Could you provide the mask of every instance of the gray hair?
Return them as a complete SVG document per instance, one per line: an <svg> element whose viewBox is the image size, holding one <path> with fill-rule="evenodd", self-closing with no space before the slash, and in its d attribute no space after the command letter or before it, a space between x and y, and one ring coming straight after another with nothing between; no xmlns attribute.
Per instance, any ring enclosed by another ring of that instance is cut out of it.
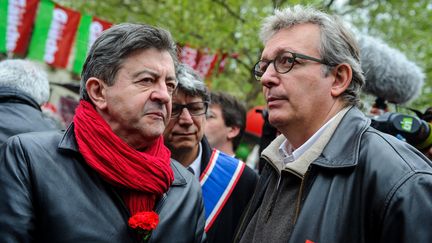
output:
<svg viewBox="0 0 432 243"><path fill-rule="evenodd" d="M298 5L281 10L276 10L274 15L265 18L261 27L260 37L264 44L275 34L280 30L285 28L289 28L295 25L309 23L319 25L321 36L319 51L321 57L325 62L338 64L345 63L349 64L352 69L352 80L349 86L341 96L342 100L348 105L353 105L360 106L360 101L359 94L365 82L360 63L360 51L357 43L352 33L338 17L330 15L312 8ZM324 72L327 76L333 67L325 66Z"/></svg>
<svg viewBox="0 0 432 243"><path fill-rule="evenodd" d="M138 50L146 50L152 48L162 51L167 51L171 56L175 65L177 62L177 52L176 45L170 34L167 30L143 24L138 24L124 23L112 27L105 31L96 39L89 52L83 67L81 80L80 97L85 100L90 101L85 85L87 80L92 77L100 78L110 86L114 84L118 70L121 68L124 61L129 55Z"/></svg>
<svg viewBox="0 0 432 243"><path fill-rule="evenodd" d="M180 91L189 96L197 96L201 97L204 102L210 102L210 93L201 77L195 72L192 68L185 64L178 64L176 71L176 75L178 83L177 90L176 92Z"/></svg>
<svg viewBox="0 0 432 243"><path fill-rule="evenodd" d="M6 87L21 91L22 92L29 96L37 102L37 104L41 105L49 100L50 90L48 76L44 69L41 68L31 61L15 59L11 59L7 60L0 61L0 87Z"/></svg>

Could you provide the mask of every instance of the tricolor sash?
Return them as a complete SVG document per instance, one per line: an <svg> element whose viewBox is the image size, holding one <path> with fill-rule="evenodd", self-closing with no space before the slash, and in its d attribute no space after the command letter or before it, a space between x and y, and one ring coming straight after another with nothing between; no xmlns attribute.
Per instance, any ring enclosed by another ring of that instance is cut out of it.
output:
<svg viewBox="0 0 432 243"><path fill-rule="evenodd" d="M230 196L245 168L245 163L235 158L223 153L218 150L214 149L209 162L206 168L200 177L200 182L202 189L204 204L206 221L205 226L206 233L210 228L224 206Z"/></svg>

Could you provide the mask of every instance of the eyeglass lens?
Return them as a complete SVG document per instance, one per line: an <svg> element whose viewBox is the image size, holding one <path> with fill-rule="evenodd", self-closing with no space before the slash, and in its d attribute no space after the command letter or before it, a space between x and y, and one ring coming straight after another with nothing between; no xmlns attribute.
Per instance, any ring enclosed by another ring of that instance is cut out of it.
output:
<svg viewBox="0 0 432 243"><path fill-rule="evenodd" d="M288 52L284 52L279 55L273 60L266 61L262 60L257 63L254 68L254 73L257 80L260 80L261 77L264 73L270 64L271 63L273 63L275 70L279 73L284 73L289 72L292 68L294 64L295 60L295 56L292 53Z"/></svg>
<svg viewBox="0 0 432 243"><path fill-rule="evenodd" d="M190 115L195 116L201 115L206 113L208 105L206 102L192 102L194 103L182 104L173 104L172 109L172 116L176 117L180 115L185 107L187 109L190 114Z"/></svg>

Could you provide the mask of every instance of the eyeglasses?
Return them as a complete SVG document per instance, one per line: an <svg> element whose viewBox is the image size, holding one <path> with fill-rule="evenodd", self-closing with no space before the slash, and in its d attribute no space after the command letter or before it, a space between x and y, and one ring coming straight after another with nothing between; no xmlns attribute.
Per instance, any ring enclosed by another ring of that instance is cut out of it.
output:
<svg viewBox="0 0 432 243"><path fill-rule="evenodd" d="M208 102L194 102L183 105L184 104L177 104L173 103L172 108L171 118L178 118L182 112L184 108L186 108L191 116L197 116L202 115L206 113L208 109Z"/></svg>
<svg viewBox="0 0 432 243"><path fill-rule="evenodd" d="M256 63L253 70L254 75L257 81L260 81L263 75L267 69L271 62L273 63L275 71L279 73L283 74L287 73L294 67L295 63L298 63L297 58L314 61L326 65L330 66L334 66L337 64L332 64L320 59L301 54L288 51L286 51L274 57L276 59L265 61L266 60L261 60Z"/></svg>

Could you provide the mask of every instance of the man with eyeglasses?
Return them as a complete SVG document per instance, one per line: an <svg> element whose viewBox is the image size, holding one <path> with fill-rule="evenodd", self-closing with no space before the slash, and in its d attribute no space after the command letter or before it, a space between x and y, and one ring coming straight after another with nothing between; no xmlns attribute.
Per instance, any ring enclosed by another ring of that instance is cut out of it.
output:
<svg viewBox="0 0 432 243"><path fill-rule="evenodd" d="M208 242L231 242L238 222L252 195L257 181L257 174L243 162L219 151L211 148L204 134L207 111L210 100L210 94L201 78L187 65L179 64L176 74L178 82L177 89L173 95L171 118L164 132L165 143L172 153L172 158L190 170L201 183L203 195L206 219L205 229Z"/></svg>
<svg viewBox="0 0 432 243"><path fill-rule="evenodd" d="M264 44L261 60L254 66L253 71L257 80L263 87L263 93L267 102L269 122L282 133L260 155L266 162L254 195L239 226L234 242L309 242L432 242L432 171L431 162L413 147L391 136L380 132L370 127L370 120L358 109L360 89L365 82L360 65L359 49L351 32L335 17L311 8L297 5L283 10L278 10L263 21L260 36Z"/></svg>

